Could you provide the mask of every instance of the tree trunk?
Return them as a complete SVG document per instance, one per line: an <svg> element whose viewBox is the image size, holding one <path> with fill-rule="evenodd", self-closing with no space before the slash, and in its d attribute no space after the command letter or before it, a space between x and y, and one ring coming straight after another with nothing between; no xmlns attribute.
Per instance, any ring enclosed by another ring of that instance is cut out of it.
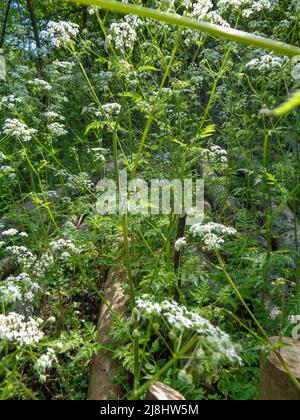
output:
<svg viewBox="0 0 300 420"><path fill-rule="evenodd" d="M280 364L278 356L273 351L263 365L261 373L260 386L260 400L274 400L291 401L300 400L300 392ZM287 346L278 348L278 352L300 384L300 341L289 338L283 338L282 340ZM275 344L279 343L279 337L275 337L270 340Z"/></svg>
<svg viewBox="0 0 300 420"><path fill-rule="evenodd" d="M38 26L37 23L35 13L32 2L31 0L27 0L27 6L30 17L34 38L36 45L37 50L38 48L38 53L42 50L41 49L41 43ZM40 56L38 55L37 62L37 68L39 72L42 72L43 65L42 64L42 60Z"/></svg>
<svg viewBox="0 0 300 420"><path fill-rule="evenodd" d="M82 10L82 30L85 30L87 28L88 20L88 11L87 7L84 7Z"/></svg>
<svg viewBox="0 0 300 420"><path fill-rule="evenodd" d="M4 44L4 41L7 27L8 23L8 21L10 10L12 4L12 0L9 0L7 6L3 23L0 39L0 48L2 48Z"/></svg>

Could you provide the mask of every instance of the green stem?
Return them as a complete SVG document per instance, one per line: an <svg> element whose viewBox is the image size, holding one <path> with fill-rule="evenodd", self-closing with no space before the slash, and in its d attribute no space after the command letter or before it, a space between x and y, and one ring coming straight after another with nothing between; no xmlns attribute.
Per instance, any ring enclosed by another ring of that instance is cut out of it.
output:
<svg viewBox="0 0 300 420"><path fill-rule="evenodd" d="M158 91L157 98L151 109L142 137L134 164L132 172L132 178L135 178L137 168L140 161L144 146L146 140L153 121L162 90L165 84L170 72L170 70L174 61L179 44L181 37L182 31L180 30L177 37L169 62L166 69L161 83Z"/></svg>
<svg viewBox="0 0 300 420"><path fill-rule="evenodd" d="M272 39L252 34L242 31L206 22L201 21L191 18L144 7L112 0L69 0L67 1L87 5L91 5L118 12L125 14L133 14L145 18L153 19L164 22L168 24L172 24L183 27L200 31L208 34L212 36L223 38L232 41L251 46L268 50L291 57L293 57L300 54L300 48L296 46L277 41Z"/></svg>
<svg viewBox="0 0 300 420"><path fill-rule="evenodd" d="M216 248L215 252L221 268L229 283L231 285L242 304L256 325L257 325L258 329L261 333L266 339L272 350L274 352L283 368L286 372L292 382L300 392L300 384L293 374L291 370L281 355L278 351L277 347L271 341L267 334L246 303L239 290L225 268L224 262L219 251Z"/></svg>

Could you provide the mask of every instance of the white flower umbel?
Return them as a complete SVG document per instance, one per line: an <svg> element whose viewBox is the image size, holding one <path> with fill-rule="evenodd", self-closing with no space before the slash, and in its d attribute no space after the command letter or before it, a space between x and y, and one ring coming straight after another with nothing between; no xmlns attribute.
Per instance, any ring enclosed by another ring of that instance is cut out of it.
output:
<svg viewBox="0 0 300 420"><path fill-rule="evenodd" d="M59 239L59 240L51 242L50 245L50 249L51 247L52 251L59 255L61 259L66 260L71 258L71 256L75 254L75 255L79 253L80 251L72 241L68 239Z"/></svg>
<svg viewBox="0 0 300 420"><path fill-rule="evenodd" d="M35 369L39 375L41 382L45 382L45 375L47 371L48 370L52 368L54 364L58 362L55 351L53 349L49 348L48 347L46 354L42 355L36 362L34 366Z"/></svg>
<svg viewBox="0 0 300 420"><path fill-rule="evenodd" d="M229 236L233 236L237 234L237 231L233 228L224 226L224 225L212 222L205 224L197 224L193 225L190 229L191 232L194 237L199 237L203 242L205 246L208 250L219 249L224 243L224 237Z"/></svg>
<svg viewBox="0 0 300 420"><path fill-rule="evenodd" d="M10 246L6 248L6 250L9 254L13 256L18 264L20 264L23 269L27 271L28 270L35 264L37 259L33 254L32 252L28 250L25 246L17 246L13 245L15 246Z"/></svg>
<svg viewBox="0 0 300 420"><path fill-rule="evenodd" d="M15 285L11 282L1 282L0 287L0 302L5 305L9 305L18 302L22 301L22 291L21 291L19 286Z"/></svg>
<svg viewBox="0 0 300 420"><path fill-rule="evenodd" d="M184 237L177 239L177 241L175 243L174 247L177 252L181 251L183 249L187 246L186 238Z"/></svg>
<svg viewBox="0 0 300 420"><path fill-rule="evenodd" d="M4 123L2 131L3 131L3 134L11 136L24 141L27 142L31 140L33 135L38 132L37 131L37 130L29 128L22 122L17 119L7 119Z"/></svg>
<svg viewBox="0 0 300 420"><path fill-rule="evenodd" d="M201 156L207 156L208 160L211 164L226 164L228 163L227 152L226 150L217 145L213 145L208 149L203 149L201 152Z"/></svg>
<svg viewBox="0 0 300 420"><path fill-rule="evenodd" d="M117 103L106 103L108 104L103 105L103 109L106 114L106 115L113 116L117 116L120 112L121 109L121 105Z"/></svg>
<svg viewBox="0 0 300 420"><path fill-rule="evenodd" d="M41 39L48 42L54 46L55 48L59 48L67 45L71 42L73 38L76 38L79 32L79 27L76 23L61 21L57 22L51 21L48 24L47 29L41 32Z"/></svg>
<svg viewBox="0 0 300 420"><path fill-rule="evenodd" d="M186 10L185 14L195 18L202 19L206 16L209 11L213 9L213 4L211 0L183 0L183 6L184 4Z"/></svg>
<svg viewBox="0 0 300 420"><path fill-rule="evenodd" d="M43 80L36 78L33 80L28 82L29 85L33 86L42 90L49 91L53 90L52 89L52 86L47 82Z"/></svg>
<svg viewBox="0 0 300 420"><path fill-rule="evenodd" d="M89 6L88 8L88 12L90 16L95 15L98 9L97 8L93 6Z"/></svg>
<svg viewBox="0 0 300 420"><path fill-rule="evenodd" d="M24 316L12 312L7 315L0 315L0 339L20 346L33 346L40 342L44 338L44 333L40 329L40 323L36 320L30 317L28 321L26 321Z"/></svg>
<svg viewBox="0 0 300 420"><path fill-rule="evenodd" d="M20 232L16 229L12 228L5 231L2 231L0 235L5 237L9 237L18 236L25 238L23 237L28 237L28 234L25 232Z"/></svg>
<svg viewBox="0 0 300 420"><path fill-rule="evenodd" d="M121 21L119 22L115 22L111 24L109 31L108 40L115 45L116 49L122 52L124 52L128 50L132 50L137 39L137 34L135 29L129 22L125 21Z"/></svg>
<svg viewBox="0 0 300 420"><path fill-rule="evenodd" d="M250 70L256 70L260 72L270 71L278 69L282 69L285 64L287 63L288 59L285 57L280 57L269 54L260 57L252 60L246 64L246 68Z"/></svg>
<svg viewBox="0 0 300 420"><path fill-rule="evenodd" d="M22 103L22 100L14 95L9 95L7 96L3 96L0 100L0 105L10 110L12 110L17 107L18 104Z"/></svg>
<svg viewBox="0 0 300 420"><path fill-rule="evenodd" d="M0 233L2 234L0 235L8 237L8 236L12 237L10 236L15 236L19 234L19 231L16 229L13 228L9 229Z"/></svg>
<svg viewBox="0 0 300 420"><path fill-rule="evenodd" d="M269 315L269 319L274 320L276 320L281 314L282 316L282 312L281 309L277 307L273 307L270 311Z"/></svg>
<svg viewBox="0 0 300 420"><path fill-rule="evenodd" d="M237 353L236 348L227 334L196 313L191 311L175 302L165 301L159 304L146 300L138 299L136 303L140 316L148 319L151 317L160 316L164 317L172 329L177 335L188 331L193 334L197 334L204 339L199 342L206 354L212 354L217 351L218 353L222 354L224 360L231 362L236 362L241 363L241 359Z"/></svg>
<svg viewBox="0 0 300 420"><path fill-rule="evenodd" d="M22 273L15 277L11 276L4 281L0 282L0 300L4 305L8 305L13 304L20 301L28 303L31 303L34 298L35 298L36 294L40 289L39 285L31 280L31 279L27 273Z"/></svg>
<svg viewBox="0 0 300 420"><path fill-rule="evenodd" d="M44 113L44 115L47 119L52 121L57 120L64 121L65 119L65 117L64 117L58 113L54 111L48 111Z"/></svg>
<svg viewBox="0 0 300 420"><path fill-rule="evenodd" d="M219 0L217 4L218 7L220 11L228 11L226 10L231 9L236 10L234 9L239 9L247 4L249 4L249 0Z"/></svg>
<svg viewBox="0 0 300 420"><path fill-rule="evenodd" d="M61 137L69 133L65 130L65 126L63 124L56 122L54 122L50 124L47 127L49 134L54 137Z"/></svg>

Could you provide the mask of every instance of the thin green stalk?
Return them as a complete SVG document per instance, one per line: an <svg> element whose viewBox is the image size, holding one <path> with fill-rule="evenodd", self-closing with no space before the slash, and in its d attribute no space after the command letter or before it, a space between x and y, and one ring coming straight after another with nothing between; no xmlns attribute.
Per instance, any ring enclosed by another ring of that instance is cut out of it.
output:
<svg viewBox="0 0 300 420"><path fill-rule="evenodd" d="M131 267L131 260L129 246L128 226L127 219L127 211L121 218L125 252L125 258L128 277L129 283L131 300L134 307L135 307L135 287ZM139 374L140 370L139 353L139 338L138 333L133 339L134 368L134 387L133 394L134 396L139 385ZM116 174L116 181L118 188L120 194L120 185L118 165L118 143L117 134L114 129L113 136L113 146L114 162ZM138 324L136 320L134 323L134 331L138 331Z"/></svg>
<svg viewBox="0 0 300 420"><path fill-rule="evenodd" d="M126 265L128 273L129 284L131 297L133 303L135 306L135 288L131 268L131 261L129 247L129 241L127 221L127 214L123 214L121 219L121 223L123 232ZM116 181L118 189L120 193L119 176L118 163L118 159L117 136L115 130L113 133L113 144L114 162L116 174Z"/></svg>
<svg viewBox="0 0 300 420"><path fill-rule="evenodd" d="M286 372L290 379L298 390L300 391L300 384L297 380L288 366L280 354L277 350L276 346L271 342L269 337L259 322L246 303L240 292L238 288L235 284L231 277L226 270L224 262L219 251L216 248L215 253L219 263L224 274L230 285L231 285L240 301L247 312L256 325L261 334L265 337L268 343L271 347L272 351L274 351L280 363Z"/></svg>
<svg viewBox="0 0 300 420"><path fill-rule="evenodd" d="M156 381L170 368L188 352L189 352L191 348L195 345L199 338L198 336L193 338L182 348L182 349L179 353L175 354L173 358L162 367L156 374L135 392L134 397L135 398L141 395L142 394L150 387L151 383L155 382ZM130 401L133 398L129 398Z"/></svg>
<svg viewBox="0 0 300 420"><path fill-rule="evenodd" d="M39 187L44 200L44 203L46 203L44 206L53 224L56 231L60 234L60 230L56 222L52 212L47 203L47 199L44 188L39 175L38 170L37 172L33 165L27 154L28 153L25 153L25 157L30 167L37 178Z"/></svg>
<svg viewBox="0 0 300 420"><path fill-rule="evenodd" d="M167 79L176 55L179 44L181 38L182 30L180 30L177 37L169 62L166 69L161 83L158 91L157 98L151 109L144 131L142 137L136 158L134 164L132 172L132 178L135 178L137 168L139 163L148 134L151 127L160 97L163 88Z"/></svg>
<svg viewBox="0 0 300 420"><path fill-rule="evenodd" d="M235 29L197 20L192 18L187 17L160 11L158 10L112 0L69 0L67 1L87 5L91 5L118 12L125 14L133 14L145 18L157 20L169 24L196 30L209 34L209 35L225 39L247 45L268 50L291 57L300 55L300 48L296 46L277 41L266 37L259 36Z"/></svg>
<svg viewBox="0 0 300 420"><path fill-rule="evenodd" d="M198 134L201 133L207 118L212 106L214 98L218 85L218 83L222 75L225 68L232 48L231 44L227 49L220 69L216 77L214 82L209 100L207 105L202 119L198 130Z"/></svg>

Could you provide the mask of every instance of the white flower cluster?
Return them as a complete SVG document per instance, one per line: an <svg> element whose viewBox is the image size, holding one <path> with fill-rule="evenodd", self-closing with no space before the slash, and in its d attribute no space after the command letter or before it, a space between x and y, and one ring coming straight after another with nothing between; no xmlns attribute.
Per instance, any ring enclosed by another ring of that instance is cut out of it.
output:
<svg viewBox="0 0 300 420"><path fill-rule="evenodd" d="M116 49L124 53L126 50L132 50L137 39L137 33L135 29L132 24L128 22L124 18L124 21L116 22L112 23L109 30L108 40L115 45Z"/></svg>
<svg viewBox="0 0 300 420"><path fill-rule="evenodd" d="M276 320L281 314L282 316L282 311L277 307L273 307L270 311L269 315L269 319L272 320Z"/></svg>
<svg viewBox="0 0 300 420"><path fill-rule="evenodd" d="M198 224L193 225L190 229L191 233L195 238L195 236L200 237L204 244L207 249L210 250L219 249L225 243L224 236L232 236L237 234L237 231L233 228L224 226L224 225L212 222L210 222L204 225Z"/></svg>
<svg viewBox="0 0 300 420"><path fill-rule="evenodd" d="M26 321L25 317L16 313L12 312L6 315L0 315L0 339L20 346L33 346L40 342L44 338L44 333L40 330L40 326L43 321L30 318Z"/></svg>
<svg viewBox="0 0 300 420"><path fill-rule="evenodd" d="M65 184L65 186L71 189L72 190L76 191L80 190L80 191L88 189L93 189L95 186L91 180L89 174L85 172L81 172L77 175L69 173L64 170L61 170L57 171L57 175L59 175L63 176L67 178Z"/></svg>
<svg viewBox="0 0 300 420"><path fill-rule="evenodd" d="M9 277L4 281L0 282L0 301L5 305L13 304L17 302L30 302L35 298L36 292L40 290L39 285L31 280L31 279L27 273L22 273L15 277Z"/></svg>
<svg viewBox="0 0 300 420"><path fill-rule="evenodd" d="M105 113L110 116L118 116L118 113L119 115L121 109L121 105L117 103L108 103L104 105L102 107Z"/></svg>
<svg viewBox="0 0 300 420"><path fill-rule="evenodd" d="M72 241L68 239L60 239L50 243L50 247L52 251L58 253L62 259L68 259L70 258L72 254L78 254L80 251Z"/></svg>
<svg viewBox="0 0 300 420"><path fill-rule="evenodd" d="M19 265L26 271L30 270L36 262L36 258L31 251L30 251L24 246L19 246L13 245L15 246L10 246L6 248L6 251L13 256L16 260Z"/></svg>
<svg viewBox="0 0 300 420"><path fill-rule="evenodd" d="M206 17L209 22L222 26L226 27L230 27L229 23L225 20L222 17L218 12L214 11L210 11L207 15Z"/></svg>
<svg viewBox="0 0 300 420"><path fill-rule="evenodd" d="M17 178L16 177L16 174L14 169L10 166L6 165L1 165L0 168L0 174L4 175L8 175L8 178L13 179Z"/></svg>
<svg viewBox="0 0 300 420"><path fill-rule="evenodd" d="M187 246L186 238L184 237L177 239L177 241L175 243L174 247L177 252L178 252L183 249Z"/></svg>
<svg viewBox="0 0 300 420"><path fill-rule="evenodd" d="M49 250L48 252L44 253L35 263L33 268L33 272L37 278L41 278L44 277L48 270L53 266L54 262L54 260L52 255Z"/></svg>
<svg viewBox="0 0 300 420"><path fill-rule="evenodd" d="M271 2L270 0L219 0L217 4L218 9L222 12L230 10L243 10L242 16L247 17L251 16L255 11L256 13L260 12L264 10L272 10L275 2L276 7L276 1Z"/></svg>
<svg viewBox="0 0 300 420"><path fill-rule="evenodd" d="M14 95L10 95L6 96L3 96L0 100L0 105L2 105L7 108L7 109L12 110L19 104L22 103L22 100Z"/></svg>
<svg viewBox="0 0 300 420"><path fill-rule="evenodd" d="M31 140L33 135L38 132L36 131L38 130L28 128L25 124L17 119L6 119L3 126L3 130L2 130L5 135L8 135L24 141L27 142Z"/></svg>
<svg viewBox="0 0 300 420"><path fill-rule="evenodd" d="M292 75L291 73L293 79L298 82L300 81L300 63L297 63L294 67L292 71Z"/></svg>
<svg viewBox="0 0 300 420"><path fill-rule="evenodd" d="M14 228L11 228L7 230L1 232L1 236L8 237L19 236L25 238L23 237L28 237L28 234L25 232L21 232L18 230Z"/></svg>
<svg viewBox="0 0 300 420"><path fill-rule="evenodd" d="M39 358L36 362L34 366L35 369L39 375L41 381L44 382L46 381L45 375L46 371L52 368L54 364L58 362L55 351L53 349L49 348L48 348L46 353Z"/></svg>
<svg viewBox="0 0 300 420"><path fill-rule="evenodd" d="M265 10L270 11L273 9L273 5L271 1L269 0L257 0L252 2L251 7L248 8L244 10L242 15L247 18L251 16L256 13L256 14L261 12Z"/></svg>
<svg viewBox="0 0 300 420"><path fill-rule="evenodd" d="M211 0L184 0L183 2L183 6L184 6L186 10L186 14L192 17L195 17L199 19L199 20L204 18L213 7L213 4Z"/></svg>
<svg viewBox="0 0 300 420"><path fill-rule="evenodd" d="M289 9L292 13L293 11L298 14L300 13L300 4L299 0L293 0L290 2Z"/></svg>
<svg viewBox="0 0 300 420"><path fill-rule="evenodd" d="M244 5L249 3L249 0L219 0L217 4L219 10L223 12L224 11L228 11L228 9L232 9L234 10L239 9L244 6Z"/></svg>
<svg viewBox="0 0 300 420"><path fill-rule="evenodd" d="M89 16L90 14L91 16L95 14L97 12L98 8L93 6L89 6L88 9Z"/></svg>
<svg viewBox="0 0 300 420"><path fill-rule="evenodd" d="M235 347L231 341L229 335L225 333L217 327L213 326L209 321L175 302L165 301L159 304L146 300L138 299L136 303L141 317L145 316L147 318L154 316L163 316L174 331L180 333L188 330L192 333L204 337L203 348L204 351L210 353L217 351L222 354L224 359L231 362L237 362L241 363L241 359L238 355Z"/></svg>
<svg viewBox="0 0 300 420"><path fill-rule="evenodd" d="M45 80L41 80L41 79L36 78L33 80L28 82L28 84L37 88L42 89L46 91L50 91L52 90L52 86L47 82Z"/></svg>
<svg viewBox="0 0 300 420"><path fill-rule="evenodd" d="M204 149L201 153L202 156L207 156L210 163L215 164L219 163L226 164L228 163L227 155L227 151L219 146L217 145L213 145L208 149Z"/></svg>
<svg viewBox="0 0 300 420"><path fill-rule="evenodd" d="M22 291L21 291L19 286L15 285L11 282L4 281L6 282L1 282L0 287L0 301L2 305L7 305L14 304L14 303L22 301Z"/></svg>
<svg viewBox="0 0 300 420"><path fill-rule="evenodd" d="M65 119L65 117L64 117L58 113L54 111L48 111L44 113L44 116L49 120L57 120L64 121Z"/></svg>
<svg viewBox="0 0 300 420"><path fill-rule="evenodd" d="M75 65L76 64L72 61L64 61L55 60L52 64L53 69L59 72L61 72L63 71L68 73L72 72L73 69Z"/></svg>
<svg viewBox="0 0 300 420"><path fill-rule="evenodd" d="M64 136L69 133L65 130L65 125L57 122L52 122L54 123L48 124L47 128L50 135L54 137L60 137Z"/></svg>
<svg viewBox="0 0 300 420"><path fill-rule="evenodd" d="M287 60L287 58L278 57L268 54L252 60L246 64L246 68L252 70L257 70L263 72L281 68L286 64Z"/></svg>
<svg viewBox="0 0 300 420"><path fill-rule="evenodd" d="M57 22L51 21L48 24L47 29L41 32L41 39L50 43L56 48L59 48L68 45L72 39L77 37L79 32L79 27L76 23L61 21Z"/></svg>
<svg viewBox="0 0 300 420"><path fill-rule="evenodd" d="M93 104L95 103L90 103L90 104L83 107L81 113L83 115L93 116L98 117L102 115L101 111Z"/></svg>

